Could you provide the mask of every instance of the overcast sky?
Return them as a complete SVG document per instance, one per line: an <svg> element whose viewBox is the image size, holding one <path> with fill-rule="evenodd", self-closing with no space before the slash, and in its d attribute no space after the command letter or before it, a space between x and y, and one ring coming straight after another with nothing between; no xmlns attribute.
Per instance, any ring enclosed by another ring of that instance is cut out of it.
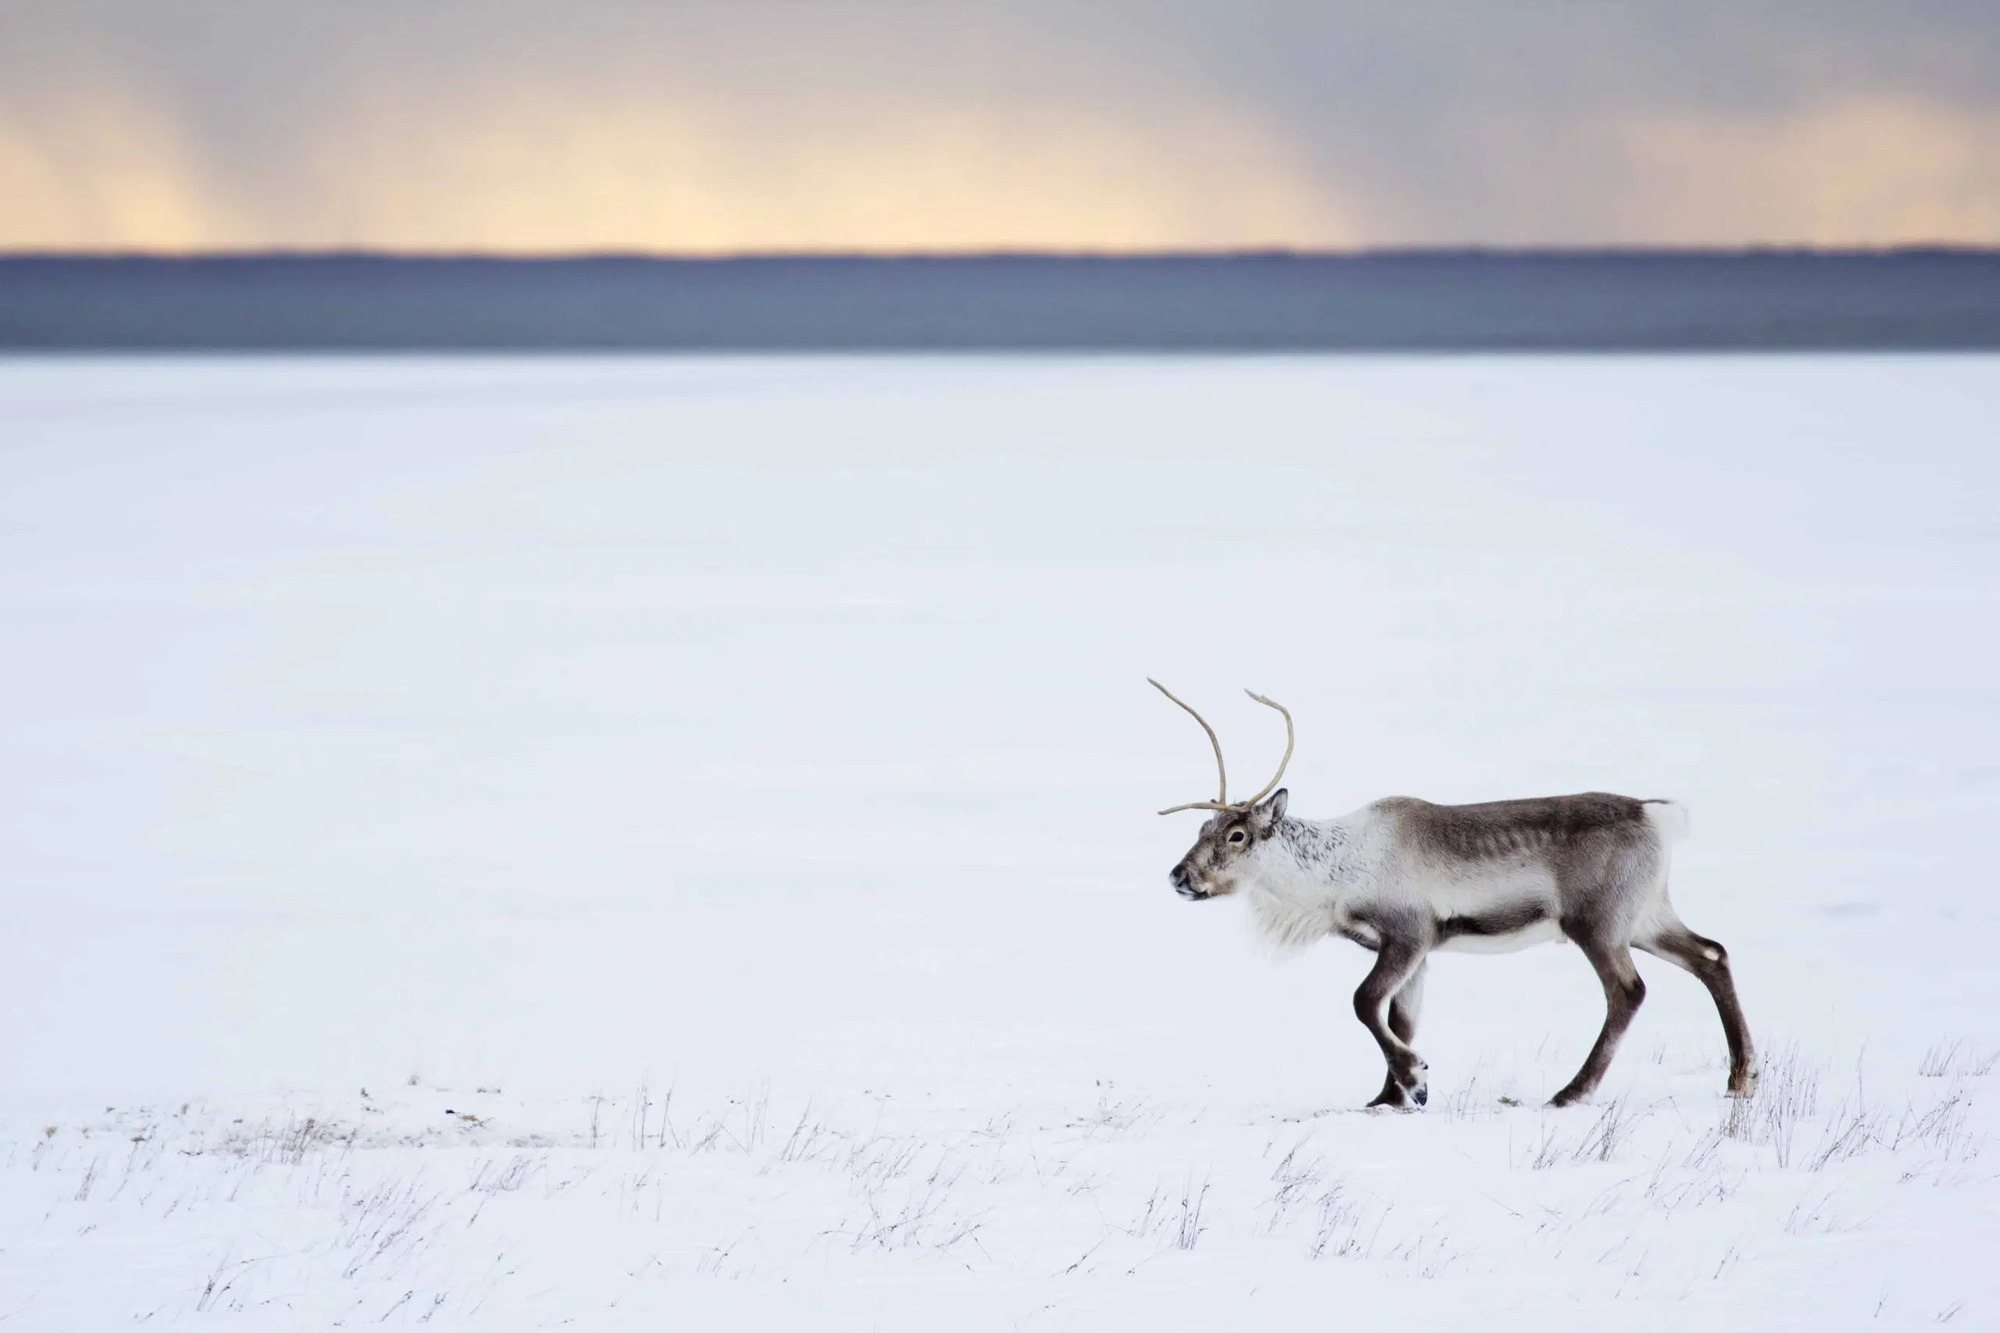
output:
<svg viewBox="0 0 2000 1333"><path fill-rule="evenodd" d="M0 0L0 247L153 248L370 246L456 250L1324 246L2000 242L2000 0L1631 0L1623 4L1546 0L1017 0L1013 3L564 0Z"/></svg>

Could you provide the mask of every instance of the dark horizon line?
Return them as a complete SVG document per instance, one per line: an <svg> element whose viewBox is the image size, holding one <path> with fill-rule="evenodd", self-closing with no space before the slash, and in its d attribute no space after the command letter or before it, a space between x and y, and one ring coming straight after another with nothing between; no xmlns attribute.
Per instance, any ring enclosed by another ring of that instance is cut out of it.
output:
<svg viewBox="0 0 2000 1333"><path fill-rule="evenodd" d="M434 349L764 351L1030 350L1221 351L1341 350L2000 349L2000 250L1466 250L936 253L773 252L738 256L668 256L607 252L569 256L442 255L377 252L251 252L173 257L53 257L0 260L0 349Z"/></svg>
<svg viewBox="0 0 2000 1333"><path fill-rule="evenodd" d="M1756 258L1841 259L1915 257L2000 258L2000 245L1915 243L1874 246L1833 246L1754 244L1732 246L1612 245L1570 246L1426 245L1326 248L1268 246L1140 249L1003 247L980 249L770 249L712 252L605 248L550 252L503 250L400 249L389 247L286 247L179 250L121 249L0 248L0 262L129 262L174 263L288 261L473 262L533 264L605 262L652 262L685 264L786 261L897 262L1027 260L1100 261L1455 259L1700 259Z"/></svg>

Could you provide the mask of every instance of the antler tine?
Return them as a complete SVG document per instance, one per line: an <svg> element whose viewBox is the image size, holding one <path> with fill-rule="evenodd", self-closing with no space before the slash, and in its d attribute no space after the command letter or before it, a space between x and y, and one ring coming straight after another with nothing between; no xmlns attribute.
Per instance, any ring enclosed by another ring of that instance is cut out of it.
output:
<svg viewBox="0 0 2000 1333"><path fill-rule="evenodd" d="M1176 696L1157 680L1147 677L1148 682L1195 719L1207 735L1213 749L1218 769L1219 787L1218 797L1214 803L1195 803L1191 805L1175 807L1161 814L1172 813L1179 809L1196 808L1227 809L1227 779L1222 750L1215 731L1197 711Z"/></svg>
<svg viewBox="0 0 2000 1333"><path fill-rule="evenodd" d="M1187 810L1207 810L1227 812L1237 811L1239 807L1211 802L1194 802L1174 806L1158 811L1161 816Z"/></svg>
<svg viewBox="0 0 2000 1333"><path fill-rule="evenodd" d="M1287 730L1287 743L1285 752L1276 773L1263 789L1236 808L1247 808L1256 804L1277 788L1293 753L1295 735L1292 715L1284 706L1265 696L1246 690L1246 694L1255 701L1279 711L1285 719Z"/></svg>

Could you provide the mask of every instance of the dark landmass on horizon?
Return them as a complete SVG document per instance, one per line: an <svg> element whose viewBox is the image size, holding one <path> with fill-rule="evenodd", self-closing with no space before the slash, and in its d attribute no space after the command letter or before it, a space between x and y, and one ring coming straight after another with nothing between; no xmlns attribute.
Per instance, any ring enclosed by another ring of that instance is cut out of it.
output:
<svg viewBox="0 0 2000 1333"><path fill-rule="evenodd" d="M19 352L922 352L1303 352L1979 350L2000 348L2000 250L1929 248L1876 251L1488 250L1188 254L762 255L710 259L604 255L552 258L288 253L182 256L0 255L0 350Z"/></svg>

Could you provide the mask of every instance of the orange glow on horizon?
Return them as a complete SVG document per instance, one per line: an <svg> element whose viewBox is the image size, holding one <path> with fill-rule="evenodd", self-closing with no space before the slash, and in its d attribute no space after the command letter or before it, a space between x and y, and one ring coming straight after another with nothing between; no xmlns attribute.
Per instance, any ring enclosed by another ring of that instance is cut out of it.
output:
<svg viewBox="0 0 2000 1333"><path fill-rule="evenodd" d="M1607 171L1536 190L1531 171L1518 172L1530 207L1487 234L1468 234L1462 220L1418 217L1308 162L1278 126L1238 108L1046 105L1005 110L968 103L853 102L805 115L693 96L670 100L506 85L423 98L389 95L316 128L280 172L227 171L172 115L133 97L98 91L30 116L0 108L0 249L177 253L280 249L543 255L616 252L703 255L782 252L918 253L1026 250L1117 253L1189 250L1346 249L1414 244L1879 245L2000 243L2000 123L1914 102L1848 102L1763 120L1654 115L1594 131Z"/></svg>

